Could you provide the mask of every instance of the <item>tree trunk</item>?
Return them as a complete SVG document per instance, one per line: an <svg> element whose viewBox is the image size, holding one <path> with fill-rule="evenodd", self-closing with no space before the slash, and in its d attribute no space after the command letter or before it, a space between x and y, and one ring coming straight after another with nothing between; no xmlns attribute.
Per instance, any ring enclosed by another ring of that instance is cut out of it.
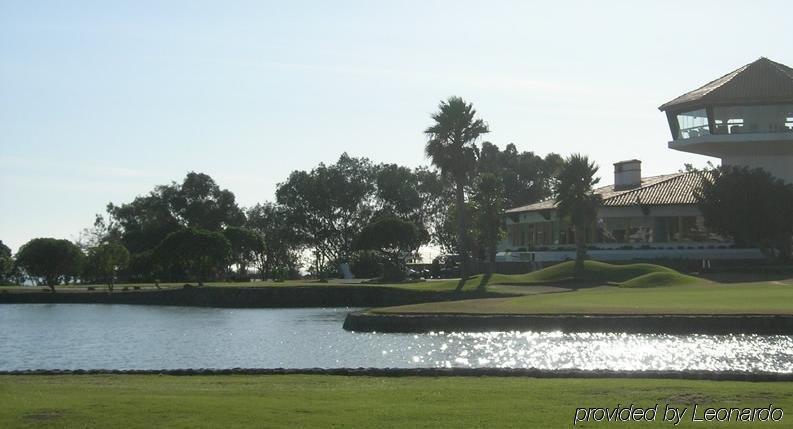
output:
<svg viewBox="0 0 793 429"><path fill-rule="evenodd" d="M324 270L323 271L324 265L324 255L318 249L317 252L317 272L318 280L322 281L322 282L326 281Z"/></svg>
<svg viewBox="0 0 793 429"><path fill-rule="evenodd" d="M586 255L585 238L586 228L581 225L576 225L575 230L576 255L575 266L575 273L576 277L582 277L584 270L584 260Z"/></svg>
<svg viewBox="0 0 793 429"><path fill-rule="evenodd" d="M460 256L460 269L461 281L456 290L461 290L465 282L469 275L469 262L467 232L467 228L464 191L464 187L462 181L458 180L456 186L456 196L458 249Z"/></svg>
<svg viewBox="0 0 793 429"><path fill-rule="evenodd" d="M486 275L487 273L488 278L491 277L494 271L496 262L497 244L492 237L490 243L488 250L488 259L487 270Z"/></svg>

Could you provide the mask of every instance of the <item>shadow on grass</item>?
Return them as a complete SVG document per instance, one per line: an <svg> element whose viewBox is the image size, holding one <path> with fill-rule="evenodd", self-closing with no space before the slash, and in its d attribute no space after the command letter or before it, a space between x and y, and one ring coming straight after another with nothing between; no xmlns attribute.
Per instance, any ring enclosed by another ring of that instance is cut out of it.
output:
<svg viewBox="0 0 793 429"><path fill-rule="evenodd" d="M477 287L476 292L484 292L486 289L486 287L492 276L492 274L483 274ZM467 282L468 281L474 279L474 277L469 277L465 278L461 278L458 282L454 292L462 292Z"/></svg>
<svg viewBox="0 0 793 429"><path fill-rule="evenodd" d="M490 280L492 276L492 273L487 273L483 275L482 276L479 285L477 286L477 290L481 292L485 292L487 285Z"/></svg>

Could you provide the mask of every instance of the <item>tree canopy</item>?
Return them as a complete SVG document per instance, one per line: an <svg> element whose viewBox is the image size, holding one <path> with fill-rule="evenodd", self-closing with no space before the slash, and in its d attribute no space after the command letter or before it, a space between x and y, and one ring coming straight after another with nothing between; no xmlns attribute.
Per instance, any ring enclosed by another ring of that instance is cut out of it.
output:
<svg viewBox="0 0 793 429"><path fill-rule="evenodd" d="M202 173L189 172L181 184L174 183L158 186L147 195L135 198L132 202L117 206L110 203L107 209L114 227L120 229L120 240L133 254L154 248L170 233L183 228L194 228L217 231L228 226L241 226L245 220L242 210L238 207L233 193L218 186L210 176Z"/></svg>
<svg viewBox="0 0 793 429"><path fill-rule="evenodd" d="M49 238L35 238L23 245L16 254L16 263L28 276L41 278L54 293L56 285L70 277L77 277L81 272L85 257L80 248L69 240Z"/></svg>
<svg viewBox="0 0 793 429"><path fill-rule="evenodd" d="M197 280L198 284L202 285L205 280L215 277L224 270L231 255L231 246L226 238L219 232L203 230L192 228L186 228L171 233L160 243L155 251L155 257L164 264L171 267L178 267L183 269Z"/></svg>
<svg viewBox="0 0 793 429"><path fill-rule="evenodd" d="M12 275L14 263L12 255L11 249L7 246L0 239L0 284L8 283Z"/></svg>
<svg viewBox="0 0 793 429"><path fill-rule="evenodd" d="M258 204L246 210L246 228L254 231L261 238L261 247L255 250L253 256L253 262L262 278L277 278L289 272L296 272L299 265L299 252L303 243L298 231L294 229L290 223L290 216L287 208L276 204L267 202L262 204Z"/></svg>
<svg viewBox="0 0 793 429"><path fill-rule="evenodd" d="M562 157L554 153L550 153L543 158L530 151L518 152L514 143L508 144L502 152L497 145L483 141L477 166L478 174L490 173L495 175L501 183L503 191L505 208L512 208L530 204L546 199L553 194L556 178L563 164Z"/></svg>
<svg viewBox="0 0 793 429"><path fill-rule="evenodd" d="M731 166L724 166L702 172L701 186L695 193L699 208L703 214L706 227L718 233L732 237L738 246L757 246L770 255L776 256L783 260L790 260L791 238L793 231L793 185L787 184L775 177L765 170Z"/></svg>
<svg viewBox="0 0 793 429"><path fill-rule="evenodd" d="M355 247L360 250L373 250L389 261L394 270L384 270L385 280L402 280L400 275L404 270L406 256L417 250L424 235L415 224L409 221L390 216L377 220L363 228L355 243Z"/></svg>
<svg viewBox="0 0 793 429"><path fill-rule="evenodd" d="M492 274L494 269L498 243L503 236L504 230L503 226L504 202L504 193L502 183L494 173L482 173L475 180L471 199L474 229L477 240L483 248L488 262L487 274Z"/></svg>
<svg viewBox="0 0 793 429"><path fill-rule="evenodd" d="M263 251L264 243L261 235L254 230L246 227L241 227L229 226L221 232L228 241L230 245L230 263L237 265L239 271L242 275L246 274L248 266L255 261L255 255Z"/></svg>
<svg viewBox="0 0 793 429"><path fill-rule="evenodd" d="M116 243L105 243L89 248L85 266L85 274L89 277L99 280L104 281L108 289L112 293L116 276L119 271L127 267L130 259L129 253L123 245Z"/></svg>
<svg viewBox="0 0 793 429"><path fill-rule="evenodd" d="M289 214L289 222L302 243L313 249L317 260L317 271L322 272L327 262L332 264L350 259L354 239L371 218L375 210L373 198L375 190L373 170L371 162L365 158L354 158L344 153L335 164L327 165L321 164L310 171L293 171L286 182L279 184L276 193L278 203L284 206Z"/></svg>

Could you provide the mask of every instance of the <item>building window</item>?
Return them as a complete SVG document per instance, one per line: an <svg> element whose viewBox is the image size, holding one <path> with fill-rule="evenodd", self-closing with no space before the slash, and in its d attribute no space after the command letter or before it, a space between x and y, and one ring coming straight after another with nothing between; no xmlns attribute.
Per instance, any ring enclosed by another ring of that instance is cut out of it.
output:
<svg viewBox="0 0 793 429"><path fill-rule="evenodd" d="M707 112L704 108L698 110L681 113L677 115L678 127L678 139L686 139L710 134Z"/></svg>
<svg viewBox="0 0 793 429"><path fill-rule="evenodd" d="M772 133L787 132L793 131L793 105L760 105L758 106L725 106L713 108L714 124L714 134Z"/></svg>
<svg viewBox="0 0 793 429"><path fill-rule="evenodd" d="M517 247L526 247L545 246L553 243L553 222L538 222L536 223L520 223L508 225L507 230L507 237L511 245Z"/></svg>

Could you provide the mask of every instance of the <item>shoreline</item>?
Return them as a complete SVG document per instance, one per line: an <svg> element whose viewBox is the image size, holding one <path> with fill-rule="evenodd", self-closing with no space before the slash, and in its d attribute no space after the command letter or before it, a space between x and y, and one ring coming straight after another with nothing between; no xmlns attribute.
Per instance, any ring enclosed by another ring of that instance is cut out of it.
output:
<svg viewBox="0 0 793 429"><path fill-rule="evenodd" d="M723 314L665 314L661 315L645 314L497 314L442 314L438 313L396 314L370 313L364 311L347 314L343 326L345 330L359 332L418 333L443 331L447 332L530 331L593 332L665 334L702 334L715 335L738 334L777 335L793 335L793 315Z"/></svg>
<svg viewBox="0 0 793 429"><path fill-rule="evenodd" d="M383 377L515 377L553 379L583 379L590 378L603 379L607 378L628 379L664 379L765 382L793 382L793 373L696 370L596 370L562 369L555 370L531 368L370 368L240 368L218 369L203 368L193 369L129 370L86 369L64 370L56 369L16 370L0 371L0 376L117 375L157 375L180 376L249 375L309 375Z"/></svg>
<svg viewBox="0 0 793 429"><path fill-rule="evenodd" d="M52 293L40 291L0 293L0 304L115 304L234 308L302 308L325 307L381 307L467 299L502 297L506 295L488 292L423 291L384 286L323 285L325 286L215 287L210 286L153 290L107 292L101 291L73 291Z"/></svg>

